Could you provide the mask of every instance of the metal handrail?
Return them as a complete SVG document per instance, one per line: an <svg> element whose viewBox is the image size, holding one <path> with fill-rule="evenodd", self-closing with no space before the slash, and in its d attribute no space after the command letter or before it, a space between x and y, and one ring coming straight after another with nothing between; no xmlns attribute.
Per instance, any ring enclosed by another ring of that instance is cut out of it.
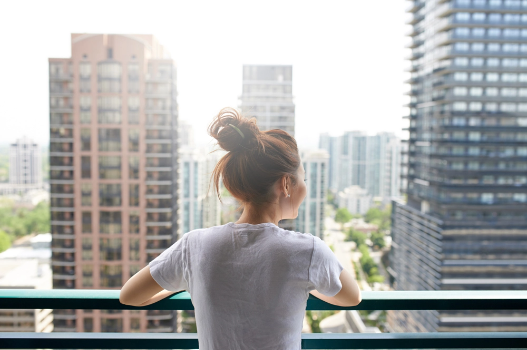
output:
<svg viewBox="0 0 527 350"><path fill-rule="evenodd" d="M527 310L527 291L377 291L375 292L362 292L362 301L359 305L351 307L341 307L327 303L310 295L307 304L306 310L523 310ZM0 309L101 309L130 310L194 310L189 293L185 292L180 292L156 303L142 307L137 307L121 304L119 300L119 290L106 290L78 289L74 290L60 289L47 290L21 289L5 289L0 291Z"/></svg>
<svg viewBox="0 0 527 350"><path fill-rule="evenodd" d="M525 347L527 340L527 333L521 332L463 332L457 333L450 332L446 333L383 333L379 334L365 333L324 333L302 334L301 349L418 349L459 348L516 348ZM0 333L0 349L23 349L40 348L63 349L95 349L99 348L112 349L195 349L199 347L197 333L158 333L154 334L142 333L11 333Z"/></svg>
<svg viewBox="0 0 527 350"><path fill-rule="evenodd" d="M439 333L326 333L302 334L302 349L395 349L482 348L512 348L527 347L527 332L441 332ZM362 292L362 303L354 307L340 307L329 304L312 296L308 300L306 309L312 310L527 310L527 291L390 291L388 292ZM63 333L5 332L0 334L0 349L17 349L40 348L69 349L73 348L84 349L104 348L109 349L138 349L155 348L159 349L190 348L199 348L198 333ZM40 290L6 289L0 291L0 309L135 309L158 310L192 310L193 306L188 292L181 292L154 304L143 307L136 307L120 304L119 299L119 290Z"/></svg>

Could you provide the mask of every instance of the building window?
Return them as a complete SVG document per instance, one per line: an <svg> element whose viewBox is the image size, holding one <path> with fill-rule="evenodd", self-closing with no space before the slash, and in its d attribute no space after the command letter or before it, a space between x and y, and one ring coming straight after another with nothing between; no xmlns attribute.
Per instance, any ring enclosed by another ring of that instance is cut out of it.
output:
<svg viewBox="0 0 527 350"><path fill-rule="evenodd" d="M116 333L114 332L121 333L122 331L122 318L101 318L101 332L109 332ZM102 277L102 273L101 271L101 275ZM101 280L102 282L102 278L101 276Z"/></svg>
<svg viewBox="0 0 527 350"><path fill-rule="evenodd" d="M79 83L80 92L85 92L89 93L91 90L91 64L88 62L81 62L79 65L79 71L80 85Z"/></svg>
<svg viewBox="0 0 527 350"><path fill-rule="evenodd" d="M141 329L140 324L140 318L131 318L130 321L130 331L133 332L140 332Z"/></svg>
<svg viewBox="0 0 527 350"><path fill-rule="evenodd" d="M91 317L87 317L83 319L83 321L84 327L83 325L84 332L93 332L93 318Z"/></svg>
<svg viewBox="0 0 527 350"><path fill-rule="evenodd" d="M470 65L476 67L480 67L484 65L484 59L479 57L475 57L470 60ZM464 73L463 71L462 73Z"/></svg>
<svg viewBox="0 0 527 350"><path fill-rule="evenodd" d="M101 265L100 270L100 286L104 288L118 287L122 287L122 269L121 265ZM104 324L104 320L108 320L103 318L101 321L101 331L110 332L121 332L122 329L117 330L115 329L106 329ZM116 319L114 320L122 321L122 319Z"/></svg>
<svg viewBox="0 0 527 350"><path fill-rule="evenodd" d="M139 157L135 156L129 156L129 179L139 179Z"/></svg>
<svg viewBox="0 0 527 350"><path fill-rule="evenodd" d="M140 100L138 96L129 96L128 99L128 116L129 124L139 124L139 118Z"/></svg>
<svg viewBox="0 0 527 350"><path fill-rule="evenodd" d="M100 233L117 234L122 233L122 229L121 212L119 211L100 211Z"/></svg>
<svg viewBox="0 0 527 350"><path fill-rule="evenodd" d="M496 88L486 88L485 92L486 96L497 96L498 94L498 89Z"/></svg>
<svg viewBox="0 0 527 350"><path fill-rule="evenodd" d="M463 96L467 95L467 88L465 87L454 87L453 92L454 95L457 96Z"/></svg>
<svg viewBox="0 0 527 350"><path fill-rule="evenodd" d="M81 186L81 205L84 206L91 206L92 191L92 187L91 183L82 183Z"/></svg>
<svg viewBox="0 0 527 350"><path fill-rule="evenodd" d="M91 212L82 212L82 233L92 233L92 217Z"/></svg>
<svg viewBox="0 0 527 350"><path fill-rule="evenodd" d="M83 265L82 268L82 286L85 287L93 287L93 265Z"/></svg>
<svg viewBox="0 0 527 350"><path fill-rule="evenodd" d="M188 162L184 162L183 173L183 185L182 183L183 190L183 197L185 198L189 198L190 196L190 163Z"/></svg>
<svg viewBox="0 0 527 350"><path fill-rule="evenodd" d="M316 162L311 162L310 165L309 184L310 182L310 198L316 198L317 194L317 189L318 175L317 171L318 165Z"/></svg>
<svg viewBox="0 0 527 350"><path fill-rule="evenodd" d="M121 206L121 184L107 184L99 183L99 206Z"/></svg>
<svg viewBox="0 0 527 350"><path fill-rule="evenodd" d="M112 129L100 128L98 131L99 151L113 152L117 152L121 151L121 129Z"/></svg>
<svg viewBox="0 0 527 350"><path fill-rule="evenodd" d="M139 234L140 232L140 218L139 214L135 212L131 212L129 215L129 230L130 234Z"/></svg>
<svg viewBox="0 0 527 350"><path fill-rule="evenodd" d="M133 207L135 207L139 206L139 184L130 184L129 187L129 205Z"/></svg>
<svg viewBox="0 0 527 350"><path fill-rule="evenodd" d="M196 200L198 198L199 190L199 183L198 179L199 173L199 167L198 162L194 162L193 177L193 196Z"/></svg>
<svg viewBox="0 0 527 350"><path fill-rule="evenodd" d="M91 64L88 62L81 62L79 65L79 77L83 79L89 79L91 76Z"/></svg>
<svg viewBox="0 0 527 350"><path fill-rule="evenodd" d="M121 92L121 65L116 62L102 62L98 64L98 91L103 93L108 92L114 92L118 93Z"/></svg>
<svg viewBox="0 0 527 350"><path fill-rule="evenodd" d="M80 114L80 123L83 124L90 124L91 122L91 112L81 111Z"/></svg>
<svg viewBox="0 0 527 350"><path fill-rule="evenodd" d="M141 270L141 266L140 265L132 264L130 266L129 264L130 273L130 277L131 277Z"/></svg>
<svg viewBox="0 0 527 350"><path fill-rule="evenodd" d="M93 249L92 238L90 237L83 237L82 240L82 260L92 260L93 256Z"/></svg>
<svg viewBox="0 0 527 350"><path fill-rule="evenodd" d="M99 156L99 179L121 179L121 156Z"/></svg>
<svg viewBox="0 0 527 350"><path fill-rule="evenodd" d="M495 82L499 80L499 76L498 73L487 73L486 76L486 81L491 82Z"/></svg>
<svg viewBox="0 0 527 350"><path fill-rule="evenodd" d="M129 242L130 242L129 246L130 250L130 254L129 254L131 262L132 261L139 261L140 259L140 239L136 238L130 238Z"/></svg>
<svg viewBox="0 0 527 350"><path fill-rule="evenodd" d="M487 51L491 52L495 52L500 51L501 45L497 43L489 43L487 46Z"/></svg>
<svg viewBox="0 0 527 350"><path fill-rule="evenodd" d="M89 156L82 156L81 159L81 178L88 179L92 178L91 177L91 157Z"/></svg>
<svg viewBox="0 0 527 350"><path fill-rule="evenodd" d="M121 238L100 238L99 241L100 260L105 261L116 261L122 259L122 242Z"/></svg>
<svg viewBox="0 0 527 350"><path fill-rule="evenodd" d="M128 65L128 92L131 93L139 93L140 91L140 71L139 64L135 63L131 63L129 64Z"/></svg>
<svg viewBox="0 0 527 350"><path fill-rule="evenodd" d="M129 152L139 152L139 129L129 129Z"/></svg>
<svg viewBox="0 0 527 350"><path fill-rule="evenodd" d="M190 203L187 201L186 200L184 204L183 215L183 232L185 233L190 231Z"/></svg>
<svg viewBox="0 0 527 350"><path fill-rule="evenodd" d="M454 80L457 81L466 81L468 78L468 74L465 72L458 72L454 73Z"/></svg>
<svg viewBox="0 0 527 350"><path fill-rule="evenodd" d="M81 131L81 151L90 151L91 149L91 130L87 128L82 128Z"/></svg>
<svg viewBox="0 0 527 350"><path fill-rule="evenodd" d="M91 109L91 96L83 95L79 97L81 98L80 99L79 102L81 112L82 111L90 111Z"/></svg>
<svg viewBox="0 0 527 350"><path fill-rule="evenodd" d="M471 73L470 78L471 81L482 81L483 79L483 73L477 72L473 72L475 73Z"/></svg>
<svg viewBox="0 0 527 350"><path fill-rule="evenodd" d="M483 93L483 89L480 87L472 87L470 90L470 96L482 96Z"/></svg>
<svg viewBox="0 0 527 350"><path fill-rule="evenodd" d="M117 96L104 96L98 98L98 124L121 124L121 98Z"/></svg>

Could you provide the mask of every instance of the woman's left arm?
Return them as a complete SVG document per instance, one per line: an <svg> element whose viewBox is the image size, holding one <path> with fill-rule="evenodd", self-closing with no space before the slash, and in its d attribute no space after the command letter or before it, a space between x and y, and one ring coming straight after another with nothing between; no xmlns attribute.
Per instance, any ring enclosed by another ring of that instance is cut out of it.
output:
<svg viewBox="0 0 527 350"><path fill-rule="evenodd" d="M141 270L129 279L122 288L120 292L119 300L122 304L134 306L144 306L152 304L169 296L177 292L164 290L154 279L151 275L149 266L148 265Z"/></svg>

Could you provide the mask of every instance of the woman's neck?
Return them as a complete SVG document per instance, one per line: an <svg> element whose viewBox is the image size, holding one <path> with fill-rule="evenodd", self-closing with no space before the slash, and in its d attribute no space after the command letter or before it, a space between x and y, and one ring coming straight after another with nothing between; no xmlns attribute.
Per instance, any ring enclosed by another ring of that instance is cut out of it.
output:
<svg viewBox="0 0 527 350"><path fill-rule="evenodd" d="M278 205L274 203L270 203L266 205L256 206L250 204L246 204L240 217L236 222L236 224L246 223L255 225L262 223L272 223L278 226L278 223L281 219L281 211Z"/></svg>

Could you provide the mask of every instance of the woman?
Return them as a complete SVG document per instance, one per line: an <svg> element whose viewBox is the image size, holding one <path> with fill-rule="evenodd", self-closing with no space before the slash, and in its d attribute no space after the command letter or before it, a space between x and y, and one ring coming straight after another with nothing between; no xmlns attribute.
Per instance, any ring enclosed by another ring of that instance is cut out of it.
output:
<svg viewBox="0 0 527 350"><path fill-rule="evenodd" d="M340 264L333 253L323 241L311 234L288 231L277 226L280 220L297 218L299 207L306 195L305 174L294 138L282 130L259 131L255 121L244 118L235 109L223 108L209 127L209 133L227 153L217 164L211 177L218 193L220 178L228 191L243 204L243 212L237 222L189 232L129 280L123 287L120 294L120 303L136 306L149 305L185 289L190 293L195 310L200 349L300 349L303 318L309 293L329 303L341 306L355 306L361 301L360 291L356 282Z"/></svg>

